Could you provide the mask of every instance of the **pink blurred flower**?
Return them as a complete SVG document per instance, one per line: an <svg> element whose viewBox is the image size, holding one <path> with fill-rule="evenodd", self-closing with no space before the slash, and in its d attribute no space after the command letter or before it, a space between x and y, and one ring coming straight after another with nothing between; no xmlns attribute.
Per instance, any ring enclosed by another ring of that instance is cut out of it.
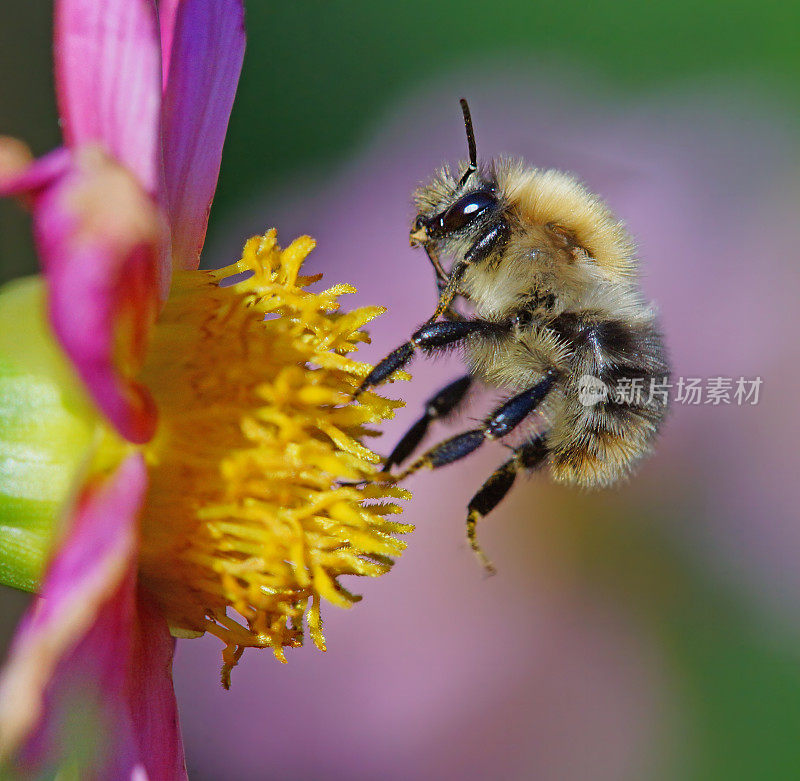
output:
<svg viewBox="0 0 800 781"><path fill-rule="evenodd" d="M148 390L134 378L143 361L151 326L169 290L172 268L197 269L244 50L243 6L239 0L162 0L157 7L152 0L59 0L55 12L56 85L66 144L30 165L21 144L6 139L0 146L0 194L23 197L31 206L35 236L47 281L49 319L56 337L99 409L128 443L146 443L156 431L157 408ZM186 776L171 675L174 642L164 618L137 590L138 518L148 484L143 454L133 451L108 477L92 479L81 488L60 548L47 573L39 600L19 628L0 687L0 757L13 757L20 772L36 772L58 760L67 740L96 741L96 755L87 766L96 776L170 778ZM80 705L82 723L69 725Z"/></svg>
<svg viewBox="0 0 800 781"><path fill-rule="evenodd" d="M465 504L504 456L500 450L481 452L459 466L415 477L413 509L420 523L413 546L376 602L366 605L357 636L334 614L327 630L337 641L322 668L311 654L296 659L278 678L265 678L256 664L244 660L242 695L235 703L199 675L215 651L211 642L186 643L175 667L188 753L203 776L257 777L263 768L262 723L271 724L270 769L278 775L317 778L340 766L348 779L392 778L627 779L688 777L687 746L708 741L698 704L708 694L676 664L675 645L705 644L668 623L687 608L697 609L713 628L722 588L761 611L755 629L773 643L764 608L774 598L781 620L796 627L799 481L796 436L786 417L795 405L797 366L787 360L797 328L795 251L798 180L788 161L795 157L797 140L782 106L716 81L711 91L657 93L643 98L616 94L581 71L570 79L562 68L480 65L416 87L409 98L387 109L387 119L329 181L293 194L291 178L273 187L218 233L221 243L258 225L263 213L274 214L285 230L308 229L330 250L316 270L333 273L343 257L364 301L382 300L393 313L373 328L372 357L381 358L432 312L436 297L429 263L408 246L409 193L441 163L464 157L466 147L457 98L466 94L473 110L479 155L519 154L532 164L573 171L610 202L640 242L644 285L659 306L677 376L764 375L764 397L756 407L675 406L654 453L633 480L615 490L581 493L549 484L542 474L520 483L480 529L481 541L498 566L499 576L485 580L464 541ZM382 447L387 453L417 416L428 396L464 371L461 359L416 362L413 381L403 388L407 407L387 429ZM429 435L434 443L486 411L492 398L478 398L473 410ZM296 744L311 732L320 737L299 757ZM732 679L738 669L723 654L717 662ZM260 716L229 728L243 710ZM220 726L210 730L204 713L217 712ZM380 253L352 252L354 246L380 247ZM403 670L387 683L385 669Z"/></svg>

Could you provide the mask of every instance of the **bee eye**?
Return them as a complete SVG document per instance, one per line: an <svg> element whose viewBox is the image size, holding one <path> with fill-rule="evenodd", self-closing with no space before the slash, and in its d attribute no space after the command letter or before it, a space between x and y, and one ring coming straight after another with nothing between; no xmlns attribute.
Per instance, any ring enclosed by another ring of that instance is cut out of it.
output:
<svg viewBox="0 0 800 781"><path fill-rule="evenodd" d="M442 218L441 226L444 233L448 233L458 231L480 216L488 209L497 205L497 200L494 195L484 190L478 190L462 197L447 210Z"/></svg>

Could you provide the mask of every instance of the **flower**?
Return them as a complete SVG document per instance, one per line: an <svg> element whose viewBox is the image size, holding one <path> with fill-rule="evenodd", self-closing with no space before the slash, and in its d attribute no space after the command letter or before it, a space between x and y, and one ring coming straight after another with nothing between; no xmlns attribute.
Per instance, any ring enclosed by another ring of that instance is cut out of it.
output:
<svg viewBox="0 0 800 781"><path fill-rule="evenodd" d="M243 8L237 0L163 0L156 9L149 0L62 0L56 3L56 79L67 144L34 163L18 141L0 143L0 192L28 201L47 284L25 279L0 292L0 318L3 322L1 396L8 414L2 435L11 478L0 484L15 513L6 521L0 574L15 586L38 586L46 547L56 537L38 600L19 628L0 685L0 758L20 773L47 773L66 762L82 776L171 778L186 775L170 671L175 637L214 633L224 641L223 684L246 647L268 647L285 662L284 649L302 643L304 616L314 643L324 650L320 609L322 598L346 608L358 600L338 582L339 575L383 575L406 544L395 537L412 527L389 520L405 490L366 482L379 458L360 442L400 404L370 393L353 402L353 391L371 368L348 357L367 336L361 328L383 310L375 306L342 313L338 298L355 290L343 284L315 293L308 288L321 277L300 275L301 265L315 243L305 236L281 251L274 230L247 242L240 262L215 272L196 271L244 47Z"/></svg>

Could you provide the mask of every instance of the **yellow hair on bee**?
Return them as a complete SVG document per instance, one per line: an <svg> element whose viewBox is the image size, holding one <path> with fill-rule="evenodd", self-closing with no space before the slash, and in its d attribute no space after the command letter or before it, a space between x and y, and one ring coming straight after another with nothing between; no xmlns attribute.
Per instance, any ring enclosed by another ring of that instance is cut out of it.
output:
<svg viewBox="0 0 800 781"><path fill-rule="evenodd" d="M602 199L591 192L572 175L556 170L532 168L517 160L501 159L495 163L495 173L499 187L522 220L531 225L551 225L565 229L574 236L576 241L611 279L621 281L635 274L637 264L634 241L621 221L617 219Z"/></svg>

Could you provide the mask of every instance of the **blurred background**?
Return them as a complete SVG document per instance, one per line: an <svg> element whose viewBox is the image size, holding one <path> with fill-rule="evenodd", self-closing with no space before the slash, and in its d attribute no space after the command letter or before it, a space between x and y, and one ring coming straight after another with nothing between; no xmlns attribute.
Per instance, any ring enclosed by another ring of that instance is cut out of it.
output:
<svg viewBox="0 0 800 781"><path fill-rule="evenodd" d="M275 224L284 245L301 232L319 240L306 268L360 289L351 302L387 305L363 354L376 362L427 317L436 303L432 275L424 256L408 247L411 191L443 161L462 159L466 150L458 97L470 98L480 157L515 154L536 165L571 170L609 201L639 241L644 291L658 303L676 377L762 379L758 404L675 404L656 452L629 483L615 490L587 493L551 486L543 474L522 481L478 531L500 574L487 580L464 542L465 504L506 453L490 446L458 466L416 478L406 518L417 525L407 552L385 579L347 584L366 597L352 612L326 610L327 654L301 648L280 666L268 652L246 654L227 693L218 685L219 644L213 639L180 642L174 671L190 774L194 779L472 779L795 779L800 777L800 492L796 401L800 378L797 248L800 5L762 2L543 3L518 0L378 3L311 0L300 3L248 2L248 48L204 258L209 267L231 262L246 237ZM40 154L59 142L51 75L51 2L6 3L1 30L0 133L23 137ZM458 358L414 365L414 382L389 388L409 403L376 446L385 454L417 416L426 397L460 372ZM0 203L0 276L3 281L36 269L26 216L15 204ZM26 597L0 591L2 647L6 645ZM475 399L477 417L494 399Z"/></svg>

